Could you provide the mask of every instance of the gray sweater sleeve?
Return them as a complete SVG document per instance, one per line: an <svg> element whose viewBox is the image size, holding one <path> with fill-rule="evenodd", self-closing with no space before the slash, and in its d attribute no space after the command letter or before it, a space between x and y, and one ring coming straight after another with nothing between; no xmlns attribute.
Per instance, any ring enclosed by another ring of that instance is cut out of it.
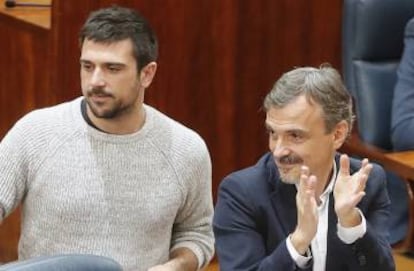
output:
<svg viewBox="0 0 414 271"><path fill-rule="evenodd" d="M29 161L27 148L28 146L25 135L26 126L24 120L16 123L16 124L6 135L0 144L0 209L1 215L0 220L4 219L7 216L15 209L24 195L26 180L28 172L27 170Z"/></svg>
<svg viewBox="0 0 414 271"><path fill-rule="evenodd" d="M186 247L192 250L195 255L197 256L200 268L206 265L212 258L214 251L214 240L212 230L212 217L213 213L212 198L211 175L211 163L209 155L204 143L194 145L187 145L186 147L189 154L188 160L191 165L183 164L183 166L177 174L182 179L183 185L182 189L185 194L185 201L178 213L173 230L172 241L172 250L182 247Z"/></svg>

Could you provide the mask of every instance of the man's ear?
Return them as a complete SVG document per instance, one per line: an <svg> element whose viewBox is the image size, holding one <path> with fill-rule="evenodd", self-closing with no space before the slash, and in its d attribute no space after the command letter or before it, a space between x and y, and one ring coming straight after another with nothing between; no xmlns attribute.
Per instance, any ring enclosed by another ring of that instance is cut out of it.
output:
<svg viewBox="0 0 414 271"><path fill-rule="evenodd" d="M348 136L349 128L348 122L347 122L344 120L341 121L335 125L333 136L334 138L334 146L336 150L340 148L343 144Z"/></svg>
<svg viewBox="0 0 414 271"><path fill-rule="evenodd" d="M141 69L140 74L139 73L141 85L145 88L149 87L155 75L157 68L157 63L155 62L151 62L149 63Z"/></svg>

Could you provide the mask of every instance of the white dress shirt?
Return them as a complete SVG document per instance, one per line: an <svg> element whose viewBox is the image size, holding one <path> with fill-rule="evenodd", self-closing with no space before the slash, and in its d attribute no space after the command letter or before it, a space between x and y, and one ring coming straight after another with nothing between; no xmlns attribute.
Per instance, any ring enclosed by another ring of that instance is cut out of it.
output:
<svg viewBox="0 0 414 271"><path fill-rule="evenodd" d="M286 240L287 248L292 258L300 268L305 268L309 261L313 256L313 271L325 271L327 248L328 219L329 207L329 196L333 189L337 174L337 170L335 161L333 161L333 173L329 184L320 197L320 203L317 208L319 218L318 222L317 233L311 243L312 254L309 248L305 256L300 255L293 246L289 236ZM361 211L358 210L361 216L361 223L355 227L347 228L342 227L338 222L337 227L338 231L337 233L340 240L347 244L351 244L364 235L366 231L366 221Z"/></svg>

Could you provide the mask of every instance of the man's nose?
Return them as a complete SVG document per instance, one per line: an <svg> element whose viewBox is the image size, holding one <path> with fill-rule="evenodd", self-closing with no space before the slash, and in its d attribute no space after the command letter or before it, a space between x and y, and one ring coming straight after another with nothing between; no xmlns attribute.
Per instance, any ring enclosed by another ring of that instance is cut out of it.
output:
<svg viewBox="0 0 414 271"><path fill-rule="evenodd" d="M103 74L101 70L101 69L98 68L94 70L91 77L90 84L93 86L104 86L105 84L105 82Z"/></svg>
<svg viewBox="0 0 414 271"><path fill-rule="evenodd" d="M277 140L272 151L273 152L273 156L277 158L280 158L289 154L290 152L289 148L286 145L280 138L279 140Z"/></svg>

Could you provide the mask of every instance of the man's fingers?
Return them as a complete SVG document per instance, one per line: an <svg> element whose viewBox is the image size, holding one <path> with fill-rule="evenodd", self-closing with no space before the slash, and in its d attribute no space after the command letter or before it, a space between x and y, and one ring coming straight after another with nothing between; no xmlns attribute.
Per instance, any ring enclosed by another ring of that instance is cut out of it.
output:
<svg viewBox="0 0 414 271"><path fill-rule="evenodd" d="M315 200L316 183L317 182L316 177L317 176L312 175L311 176L307 178L304 182L304 197L305 195L304 203L311 203L309 202L313 199Z"/></svg>
<svg viewBox="0 0 414 271"><path fill-rule="evenodd" d="M365 189L366 184L368 179L368 175L364 174L360 174L358 182L357 191L364 191Z"/></svg>
<svg viewBox="0 0 414 271"><path fill-rule="evenodd" d="M365 188L368 177L372 169L372 164L369 164L367 159L364 159L363 162L361 169L356 173L355 172L357 179L356 191L363 191Z"/></svg>
<svg viewBox="0 0 414 271"><path fill-rule="evenodd" d="M346 154L342 154L340 157L340 162L339 175L344 176L349 176L350 174L350 163L349 158Z"/></svg>
<svg viewBox="0 0 414 271"><path fill-rule="evenodd" d="M351 198L351 205L352 207L356 207L357 205L362 199L365 195L366 193L364 191L360 191L360 192L356 194L352 197Z"/></svg>
<svg viewBox="0 0 414 271"><path fill-rule="evenodd" d="M363 164L360 171L368 176L370 173L373 167L372 164L369 163L367 159L363 159L366 160L366 164Z"/></svg>
<svg viewBox="0 0 414 271"><path fill-rule="evenodd" d="M362 161L362 163L361 168L362 168L368 165L369 164L369 160L366 158L365 157Z"/></svg>
<svg viewBox="0 0 414 271"><path fill-rule="evenodd" d="M316 188L317 179L316 176L312 175L308 178L307 183L307 190L311 190L311 191L315 192Z"/></svg>
<svg viewBox="0 0 414 271"><path fill-rule="evenodd" d="M299 191L300 193L304 193L305 192L307 179L309 178L309 168L305 166L302 166L301 169L301 173L299 183Z"/></svg>
<svg viewBox="0 0 414 271"><path fill-rule="evenodd" d="M314 175L309 176L309 168L305 166L302 166L301 171L300 180L299 182L298 195L300 199L301 204L303 204L303 207L310 206L312 205L312 200L315 201L315 195L317 179Z"/></svg>

